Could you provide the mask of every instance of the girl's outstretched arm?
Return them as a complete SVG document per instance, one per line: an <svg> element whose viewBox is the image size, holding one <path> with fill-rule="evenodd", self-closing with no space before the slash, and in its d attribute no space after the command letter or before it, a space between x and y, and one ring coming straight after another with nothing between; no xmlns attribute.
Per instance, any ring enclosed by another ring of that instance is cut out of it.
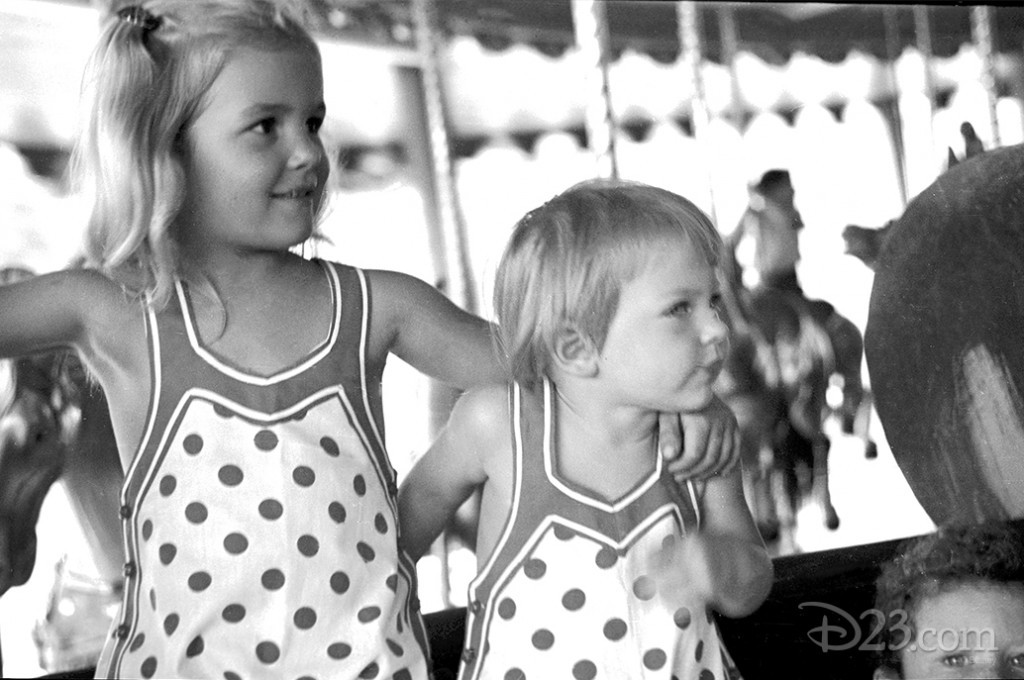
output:
<svg viewBox="0 0 1024 680"><path fill-rule="evenodd" d="M104 349L111 349L108 339L124 333L130 305L119 287L100 273L92 270L76 269L45 274L20 282L0 287L0 356L9 357L64 348L77 349L86 354L102 355Z"/></svg>
<svg viewBox="0 0 1024 680"><path fill-rule="evenodd" d="M16 283L0 286L0 357L12 357L76 346L84 335L85 323L83 300L76 300L74 294L79 288L66 273L40 276Z"/></svg>
<svg viewBox="0 0 1024 680"><path fill-rule="evenodd" d="M61 349L73 349L101 384L108 399L120 451L132 451L142 437L151 385L148 348L142 304L101 273L94 270L74 269L40 275L25 281L0 287L0 357L12 357Z"/></svg>
<svg viewBox="0 0 1024 680"><path fill-rule="evenodd" d="M414 277L401 273L382 270L367 270L367 275L374 302L372 313L373 342L380 342L378 350L389 351L427 375L460 388L505 382L491 337L491 325L484 320L463 310L430 285Z"/></svg>
<svg viewBox="0 0 1024 680"><path fill-rule="evenodd" d="M458 509L488 478L484 457L496 450L496 436L507 436L507 394L504 387L496 385L467 392L456 404L445 427L425 454L420 458L406 477L399 490L399 509L400 535L404 546L415 561L424 555Z"/></svg>

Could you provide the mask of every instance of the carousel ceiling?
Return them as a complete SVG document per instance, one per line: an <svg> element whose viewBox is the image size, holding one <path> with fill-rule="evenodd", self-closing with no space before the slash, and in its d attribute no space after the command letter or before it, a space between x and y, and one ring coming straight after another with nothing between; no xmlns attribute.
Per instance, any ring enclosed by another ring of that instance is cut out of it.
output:
<svg viewBox="0 0 1024 680"><path fill-rule="evenodd" d="M922 72L914 7L906 5L699 2L696 6L705 59L703 77L710 111L792 111L812 103L837 108L852 100L882 101L910 86L920 91ZM445 39L440 55L453 134L463 140L580 127L587 96L580 77L587 68L575 46L570 0L435 0L436 22ZM343 145L383 145L402 139L408 126L407 105L398 70L420 64L414 43L413 0L281 0L309 7L323 51L331 134ZM98 28L97 8L110 0L3 0L0 13L0 138L24 146L67 146L72 134L81 68ZM686 120L693 94L679 48L676 2L605 1L612 55L611 88L616 113L622 123ZM976 51L971 51L971 8L951 4L927 6L935 85L948 95L960 83L977 80L981 65ZM1003 92L1019 95L1024 89L1024 7L994 6L991 11L997 80ZM735 55L733 70L723 63L728 52Z"/></svg>
<svg viewBox="0 0 1024 680"><path fill-rule="evenodd" d="M913 5L745 2L696 2L705 57L723 64L729 51L723 48L724 31L731 14L738 49L749 51L771 63L784 63L796 52L808 53L830 62L842 61L852 49L885 60L918 42ZM447 34L472 35L496 49L516 43L528 43L547 53L561 53L575 42L570 0L435 0L439 24ZM626 50L644 52L661 61L673 61L679 55L676 2L639 0L603 0L614 56ZM328 29L343 36L397 44L412 44L412 0L310 0ZM971 37L970 10L961 3L948 1L927 5L933 54L950 57ZM995 49L1019 49L1024 38L1024 7L992 6Z"/></svg>

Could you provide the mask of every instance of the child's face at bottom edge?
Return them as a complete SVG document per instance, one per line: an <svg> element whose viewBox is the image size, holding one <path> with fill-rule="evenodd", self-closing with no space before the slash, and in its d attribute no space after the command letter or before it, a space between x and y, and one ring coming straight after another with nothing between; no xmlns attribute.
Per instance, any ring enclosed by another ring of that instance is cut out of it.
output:
<svg viewBox="0 0 1024 680"><path fill-rule="evenodd" d="M922 599L914 614L916 638L900 651L903 680L1002 678L1024 678L1024 585L978 583L962 585L953 590Z"/></svg>
<svg viewBox="0 0 1024 680"><path fill-rule="evenodd" d="M716 269L709 265L698 250L684 240L669 239L652 245L648 258L638 275L620 288L618 305L599 356L599 378L611 382L626 403L660 411L671 412L699 410L707 406L713 396L712 388L727 352L728 330L719 315L719 285Z"/></svg>
<svg viewBox="0 0 1024 680"><path fill-rule="evenodd" d="M217 244L249 250L284 250L308 238L315 226L316 210L322 199L329 168L319 131L325 115L322 71L319 56L307 46L297 46L273 50L239 48L229 58L207 94L202 111L186 131L185 167L188 187L181 222L185 242L206 249Z"/></svg>

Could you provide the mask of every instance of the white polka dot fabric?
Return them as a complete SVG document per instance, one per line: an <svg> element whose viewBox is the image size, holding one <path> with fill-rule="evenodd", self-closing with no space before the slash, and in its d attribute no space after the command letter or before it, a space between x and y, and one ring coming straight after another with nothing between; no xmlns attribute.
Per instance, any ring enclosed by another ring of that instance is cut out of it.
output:
<svg viewBox="0 0 1024 680"><path fill-rule="evenodd" d="M303 680L337 678L409 680L428 678L426 636L415 595L415 576L410 559L398 549L394 474L375 429L359 347L366 328L367 288L359 271L324 263L336 305L330 339L303 362L273 377L255 378L215 362L196 344L197 333L188 331L187 296L179 285L181 305L149 316L160 393L152 411L152 431L130 468L122 495L127 558L122 609L97 668L97 677Z"/></svg>
<svg viewBox="0 0 1024 680"><path fill-rule="evenodd" d="M336 396L308 410L303 418L264 426L232 415L230 406L217 406L203 399L190 399L165 456L149 481L137 509L140 531L140 563L153 565L140 575L138 622L121 669L139 677L301 677L318 668L320 677L334 677L343 669L367 670L361 677L389 677L406 667L405 649L418 649L398 604L404 600L408 585L393 558L394 520L382 482L352 429L340 426L348 420Z"/></svg>
<svg viewBox="0 0 1024 680"><path fill-rule="evenodd" d="M483 570L469 586L468 632L460 673L461 680L545 680L552 677L574 680L735 680L740 676L722 644L711 612L689 592L668 589L659 569L667 568L685 532L696 529L696 515L689 500L682 496L671 477L662 473L659 465L618 501L588 497L586 491L558 477L550 419L523 404L518 388L513 386L516 486L505 529ZM544 427L532 426L543 417Z"/></svg>
<svg viewBox="0 0 1024 680"><path fill-rule="evenodd" d="M699 678L706 668L708 678L724 676L713 674L721 665L721 658L704 657L704 638L715 638L704 608L681 593L658 592L657 581L647 571L663 541L672 541L679 533L675 516L669 513L623 555L606 544L559 524L550 525L514 571L494 602L488 645L495 667L479 677L563 678L633 678L656 677Z"/></svg>

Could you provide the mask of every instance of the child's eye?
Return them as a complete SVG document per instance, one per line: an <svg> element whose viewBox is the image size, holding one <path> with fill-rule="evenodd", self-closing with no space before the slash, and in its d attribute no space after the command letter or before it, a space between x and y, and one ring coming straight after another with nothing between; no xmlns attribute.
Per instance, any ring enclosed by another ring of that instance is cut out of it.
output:
<svg viewBox="0 0 1024 680"><path fill-rule="evenodd" d="M967 655L958 653L956 654L951 654L947 655L942 658L942 664L951 667L965 667L968 663Z"/></svg>
<svg viewBox="0 0 1024 680"><path fill-rule="evenodd" d="M669 315L676 316L684 316L689 315L692 311L692 303L688 301L680 301L673 305L669 310Z"/></svg>
<svg viewBox="0 0 1024 680"><path fill-rule="evenodd" d="M268 135L274 132L276 125L276 120L273 118L265 118L255 123L250 129L251 129L261 134Z"/></svg>
<svg viewBox="0 0 1024 680"><path fill-rule="evenodd" d="M710 304L711 308L720 313L723 309L724 303L722 295L716 293L711 296L710 300Z"/></svg>
<svg viewBox="0 0 1024 680"><path fill-rule="evenodd" d="M307 129L312 133L317 133L321 128L323 124L324 120L322 117L314 117L307 120Z"/></svg>
<svg viewBox="0 0 1024 680"><path fill-rule="evenodd" d="M1018 672L1024 671L1024 653L1020 653L1012 657L1008 660L1009 665Z"/></svg>

